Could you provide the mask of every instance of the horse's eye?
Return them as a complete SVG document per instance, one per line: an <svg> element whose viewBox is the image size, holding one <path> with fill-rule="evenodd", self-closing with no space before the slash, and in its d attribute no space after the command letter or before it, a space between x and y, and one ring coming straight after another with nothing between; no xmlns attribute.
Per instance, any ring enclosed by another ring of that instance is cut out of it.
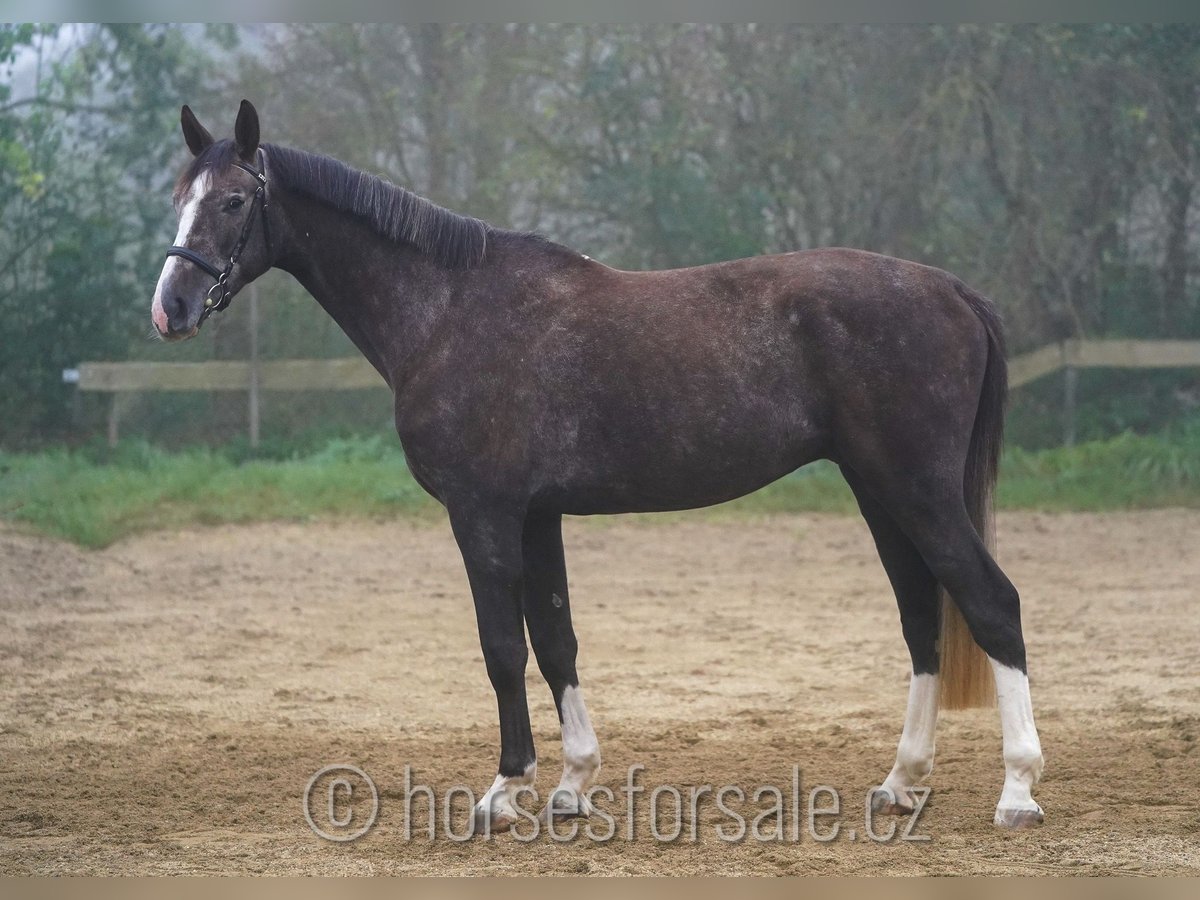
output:
<svg viewBox="0 0 1200 900"><path fill-rule="evenodd" d="M234 196L229 199L228 204L228 208L232 210L238 209L242 207L244 200L240 197Z"/></svg>

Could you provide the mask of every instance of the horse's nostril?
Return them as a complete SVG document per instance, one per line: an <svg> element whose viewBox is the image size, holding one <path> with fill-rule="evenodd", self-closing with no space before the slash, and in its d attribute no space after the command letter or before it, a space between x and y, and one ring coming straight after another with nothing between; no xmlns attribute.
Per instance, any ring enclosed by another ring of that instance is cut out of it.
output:
<svg viewBox="0 0 1200 900"><path fill-rule="evenodd" d="M187 321L187 308L185 302L182 297L176 296L169 305L168 316L169 324L177 330L182 330Z"/></svg>

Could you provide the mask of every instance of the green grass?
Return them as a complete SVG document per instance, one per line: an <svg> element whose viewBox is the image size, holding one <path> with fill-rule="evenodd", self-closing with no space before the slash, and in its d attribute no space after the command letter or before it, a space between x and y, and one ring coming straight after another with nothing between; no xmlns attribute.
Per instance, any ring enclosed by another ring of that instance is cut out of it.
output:
<svg viewBox="0 0 1200 900"><path fill-rule="evenodd" d="M438 507L413 481L395 439L372 437L330 440L318 449L269 459L249 457L243 447L168 452L143 443L129 442L113 451L96 447L31 454L0 453L0 518L89 547L103 547L129 534L190 525L342 517L390 518L437 515ZM1000 508L1097 511L1174 506L1200 507L1200 419L1164 434L1144 436L1130 434L1068 448L1035 451L1009 450L1004 461L998 497ZM742 499L699 513L717 517L795 512L852 513L857 507L834 465L819 462Z"/></svg>
<svg viewBox="0 0 1200 900"><path fill-rule="evenodd" d="M124 445L105 460L96 452L53 451L41 454L0 454L0 516L88 547L103 547L128 534L178 526L275 520L304 520L319 516L399 516L432 512L436 505L412 480L399 449L383 448L375 438L362 441L335 441L319 452L291 459L235 461L223 452L196 449L171 454L142 444Z"/></svg>
<svg viewBox="0 0 1200 900"><path fill-rule="evenodd" d="M1033 451L1011 450L1003 458L997 503L1001 508L1038 509L1052 511L1100 511L1170 507L1200 507L1200 421L1194 421L1187 427L1162 435L1123 434L1103 441L1092 441L1072 447Z"/></svg>

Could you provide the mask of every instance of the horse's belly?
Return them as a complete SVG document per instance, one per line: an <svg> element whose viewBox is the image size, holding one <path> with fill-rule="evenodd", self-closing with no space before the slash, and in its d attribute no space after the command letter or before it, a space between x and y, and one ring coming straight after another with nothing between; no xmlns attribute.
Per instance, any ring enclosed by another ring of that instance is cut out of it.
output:
<svg viewBox="0 0 1200 900"><path fill-rule="evenodd" d="M668 511L711 506L749 494L827 453L818 429L747 429L735 434L682 435L677 433L656 435L659 439L584 449L546 494L557 499L561 512L573 514Z"/></svg>

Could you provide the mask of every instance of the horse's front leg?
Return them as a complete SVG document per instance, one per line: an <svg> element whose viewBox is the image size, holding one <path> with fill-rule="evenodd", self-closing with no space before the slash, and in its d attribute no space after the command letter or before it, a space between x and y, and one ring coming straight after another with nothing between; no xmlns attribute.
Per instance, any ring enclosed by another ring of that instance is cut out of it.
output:
<svg viewBox="0 0 1200 900"><path fill-rule="evenodd" d="M591 815L592 809L585 793L601 767L599 747L579 686L576 670L577 641L572 624L561 532L561 516L554 514L531 514L526 521L524 531L524 612L532 645L540 669L552 692L561 725L564 762L562 778L542 811L543 822L553 815L568 817Z"/></svg>
<svg viewBox="0 0 1200 900"><path fill-rule="evenodd" d="M475 505L468 508L450 509L451 524L464 560L475 605L480 640L487 671L497 698L501 740L498 774L493 784L475 808L475 834L495 833L509 829L517 820L516 795L523 788L532 786L536 776L536 759L527 706L525 683L525 670L528 656L522 614L522 535L523 515Z"/></svg>

